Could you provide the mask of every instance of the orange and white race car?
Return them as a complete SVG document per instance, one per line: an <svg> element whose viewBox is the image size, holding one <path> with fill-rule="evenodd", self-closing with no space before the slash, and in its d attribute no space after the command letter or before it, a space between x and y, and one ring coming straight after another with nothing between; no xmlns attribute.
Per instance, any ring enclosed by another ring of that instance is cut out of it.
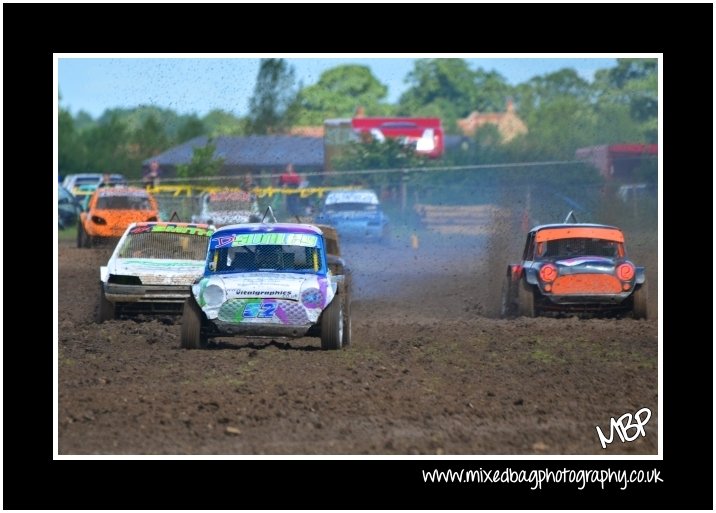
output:
<svg viewBox="0 0 716 513"><path fill-rule="evenodd" d="M96 190L89 201L87 210L81 213L77 233L77 247L90 247L95 243L103 239L118 238L122 236L128 226L134 222L144 222L159 221L158 204L154 197L143 189L127 187L105 187Z"/></svg>
<svg viewBox="0 0 716 513"><path fill-rule="evenodd" d="M648 317L645 268L637 266L627 257L623 232L617 227L598 224L575 223L541 225L533 228L528 232L522 262L508 266L503 287L501 302L501 317L510 317L518 315L531 317L552 312L600 312L631 313L634 318L641 319Z"/></svg>

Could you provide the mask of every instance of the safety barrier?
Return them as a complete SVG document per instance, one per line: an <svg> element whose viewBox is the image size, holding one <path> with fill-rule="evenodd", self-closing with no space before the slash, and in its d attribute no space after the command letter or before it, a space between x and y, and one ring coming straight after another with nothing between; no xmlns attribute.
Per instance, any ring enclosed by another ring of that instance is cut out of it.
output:
<svg viewBox="0 0 716 513"><path fill-rule="evenodd" d="M214 186L186 185L159 185L147 187L147 191L156 195L163 195L193 197L203 193L226 192L245 192L245 189L238 187ZM355 186L330 187L315 187L297 188L273 187L256 187L249 190L259 198L272 197L279 194L284 195L298 195L302 198L314 196L321 198L328 192L332 190L336 190L355 189Z"/></svg>

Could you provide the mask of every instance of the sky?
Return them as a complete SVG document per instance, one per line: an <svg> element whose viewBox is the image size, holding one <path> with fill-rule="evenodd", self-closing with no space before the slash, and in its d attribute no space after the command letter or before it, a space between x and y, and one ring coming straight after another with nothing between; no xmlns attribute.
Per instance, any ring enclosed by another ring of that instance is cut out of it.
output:
<svg viewBox="0 0 716 513"><path fill-rule="evenodd" d="M242 117L248 113L248 101L253 92L261 56L209 56L178 58L169 58L165 55L151 58L86 56L70 54L57 55L57 80L61 97L60 106L69 110L75 116L81 109L96 118L109 108L130 108L145 104L171 109L180 114L195 114L201 117L214 109L221 109ZM405 78L413 68L415 57L390 58L362 57L309 56L301 58L285 58L295 70L297 81L306 86L316 83L323 71L344 64L368 65L378 80L388 86L387 102L394 103L407 88ZM512 86L524 82L535 76L559 70L566 67L575 69L580 76L591 81L596 70L614 67L617 62L616 58L595 57L539 58L475 58L462 56L472 69L497 70ZM265 57L282 57L277 54Z"/></svg>

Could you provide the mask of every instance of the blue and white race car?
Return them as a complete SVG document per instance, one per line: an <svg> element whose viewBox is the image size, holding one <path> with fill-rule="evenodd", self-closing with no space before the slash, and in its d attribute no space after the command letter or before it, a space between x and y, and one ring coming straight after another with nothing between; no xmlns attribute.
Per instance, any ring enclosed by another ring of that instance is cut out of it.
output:
<svg viewBox="0 0 716 513"><path fill-rule="evenodd" d="M231 336L296 338L306 336L320 337L322 349L339 349L351 343L349 280L343 270L343 261L334 257L329 263L328 253L333 245L321 228L312 225L284 223L233 224L219 229L211 236L204 274L192 285L192 296L185 302L181 330L181 345L185 348L195 349L204 346L209 338Z"/></svg>
<svg viewBox="0 0 716 513"><path fill-rule="evenodd" d="M387 237L389 220L382 210L378 197L374 191L365 189L359 189L353 190L333 190L327 194L320 213L316 218L316 222L334 226L341 238L351 238L383 240Z"/></svg>

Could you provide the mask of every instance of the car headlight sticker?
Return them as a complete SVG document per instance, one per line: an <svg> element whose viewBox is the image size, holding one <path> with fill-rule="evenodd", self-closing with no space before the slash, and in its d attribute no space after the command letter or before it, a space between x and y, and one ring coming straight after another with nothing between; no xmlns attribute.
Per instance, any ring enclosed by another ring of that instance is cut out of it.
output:
<svg viewBox="0 0 716 513"><path fill-rule="evenodd" d="M224 292L223 288L215 284L211 284L204 289L203 293L203 297L206 302L207 306L218 306L224 302Z"/></svg>

